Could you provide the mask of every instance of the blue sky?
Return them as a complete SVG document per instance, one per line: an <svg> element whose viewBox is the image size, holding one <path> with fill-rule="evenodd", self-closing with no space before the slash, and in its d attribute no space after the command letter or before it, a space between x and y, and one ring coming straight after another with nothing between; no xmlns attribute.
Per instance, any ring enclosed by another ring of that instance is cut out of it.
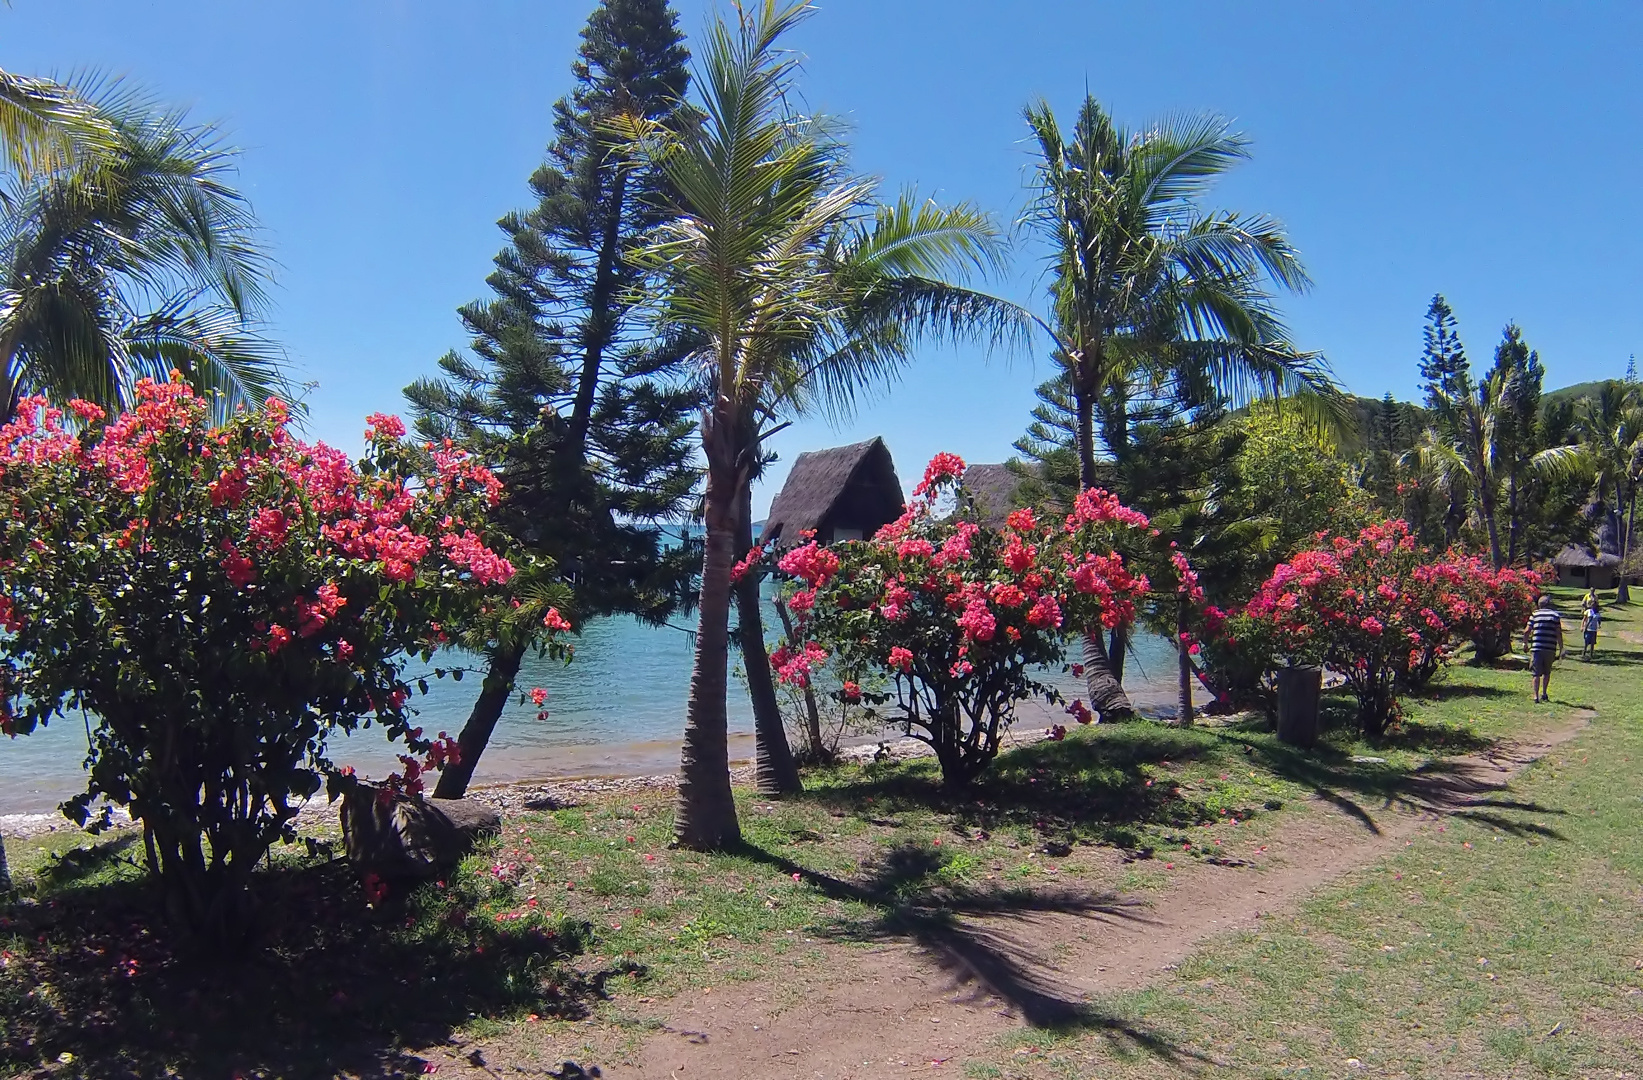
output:
<svg viewBox="0 0 1643 1080"><path fill-rule="evenodd" d="M1039 95L1069 113L1087 87L1133 127L1170 110L1217 110L1254 139L1254 158L1219 187L1211 204L1280 217L1318 284L1284 306L1298 343L1325 352L1343 383L1356 393L1414 395L1422 316L1433 291L1448 295L1473 358L1485 361L1507 320L1516 320L1547 363L1551 385L1617 375L1643 343L1638 182L1643 173L1643 5L1632 3L1124 3L1087 0L824 0L792 43L809 57L802 87L810 104L850 120L859 168L943 199L973 199L1012 223L1025 199L1022 105ZM569 87L568 68L590 0L472 0L460 4L318 0L259 5L202 0L15 0L0 12L0 68L44 75L90 67L125 75L225 126L244 150L240 182L261 216L280 266L273 323L302 380L313 380L311 434L356 450L365 412L403 409L400 389L464 339L453 309L479 295L500 239L493 222L526 198L524 183L550 135L550 103ZM897 385L840 428L804 422L777 438L780 454L884 433L907 480L935 450L1000 461L1024 425L1045 360L930 349ZM1040 253L1023 243L997 292L1040 303ZM679 0L682 26L693 34L712 5ZM760 514L787 468L784 460L755 500Z"/></svg>

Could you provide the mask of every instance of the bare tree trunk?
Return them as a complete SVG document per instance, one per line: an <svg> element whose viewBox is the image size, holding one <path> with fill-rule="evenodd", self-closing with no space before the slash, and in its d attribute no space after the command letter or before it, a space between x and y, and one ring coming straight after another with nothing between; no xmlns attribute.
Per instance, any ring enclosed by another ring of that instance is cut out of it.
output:
<svg viewBox="0 0 1643 1080"><path fill-rule="evenodd" d="M1494 569L1498 570L1503 567L1502 553L1496 517L1496 508L1493 496L1486 487L1480 488L1480 508L1485 524L1490 546L1492 560Z"/></svg>
<svg viewBox="0 0 1643 1080"><path fill-rule="evenodd" d="M708 467L704 503L705 545L698 628L684 734L675 821L675 840L681 846L701 851L728 850L741 840L729 775L726 706L728 650L728 620L739 485L734 420L724 415L729 409L721 398L720 407L703 417L702 436Z"/></svg>
<svg viewBox="0 0 1643 1080"><path fill-rule="evenodd" d="M1508 509L1508 547L1505 566L1515 565L1517 555L1520 530L1520 515L1518 481L1514 472L1509 482Z"/></svg>
<svg viewBox="0 0 1643 1080"><path fill-rule="evenodd" d="M1121 718L1134 714L1133 704L1123 690L1120 676L1115 673L1102 629L1099 625L1083 631L1083 655L1084 675L1090 707L1105 720ZM1078 432L1077 436L1080 467L1080 486L1086 490L1095 485L1094 432L1093 420L1094 400L1082 386L1077 393Z"/></svg>
<svg viewBox="0 0 1643 1080"><path fill-rule="evenodd" d="M1083 654L1084 674L1090 707L1102 716L1103 720L1120 719L1134 714L1134 707L1112 670L1106 646L1105 636L1099 627L1083 635Z"/></svg>
<svg viewBox="0 0 1643 1080"><path fill-rule="evenodd" d="M1078 430L1077 434L1080 474L1080 487L1087 489L1095 483L1094 433L1093 417L1094 403L1088 394L1080 390L1076 396ZM1070 512L1072 508L1067 506L1066 510Z"/></svg>
<svg viewBox="0 0 1643 1080"><path fill-rule="evenodd" d="M481 691L458 737L460 760L444 769L435 788L434 797L444 799L463 798L478 762L513 691L526 649L525 645L508 642L492 651Z"/></svg>
<svg viewBox="0 0 1643 1080"><path fill-rule="evenodd" d="M1622 537L1620 573L1618 579L1616 603L1629 604L1630 600L1629 586L1627 575L1630 568L1632 543L1635 526L1636 486L1634 481L1628 494L1627 523Z"/></svg>
<svg viewBox="0 0 1643 1080"><path fill-rule="evenodd" d="M747 681L755 718L755 781L760 794L772 797L802 792L803 786L787 740L763 635L759 574L748 573L735 585L740 641ZM739 500L736 552L739 560L753 547L750 484L744 482Z"/></svg>
<svg viewBox="0 0 1643 1080"><path fill-rule="evenodd" d="M1188 606L1184 599L1178 603L1177 637L1178 665L1178 699L1177 722L1183 726L1190 725L1194 719L1193 696L1193 667L1187 638L1188 626Z"/></svg>
<svg viewBox="0 0 1643 1080"><path fill-rule="evenodd" d="M1111 630L1107 652L1109 667L1117 684L1122 688L1124 677L1131 627L1124 624Z"/></svg>
<svg viewBox="0 0 1643 1080"><path fill-rule="evenodd" d="M0 896L7 896L12 890L12 881L10 877L6 855L3 836L0 836Z"/></svg>
<svg viewBox="0 0 1643 1080"><path fill-rule="evenodd" d="M813 688L807 684L803 689L802 695L805 706L805 718L811 764L824 763L828 756L824 741L818 707ZM775 606L785 636L790 643L795 639L791 620L783 603L778 599Z"/></svg>

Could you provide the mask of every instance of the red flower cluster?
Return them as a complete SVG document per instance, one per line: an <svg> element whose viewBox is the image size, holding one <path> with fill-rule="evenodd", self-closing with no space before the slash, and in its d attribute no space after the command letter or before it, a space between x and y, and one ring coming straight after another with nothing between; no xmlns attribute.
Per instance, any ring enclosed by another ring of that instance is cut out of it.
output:
<svg viewBox="0 0 1643 1080"><path fill-rule="evenodd" d="M1299 553L1278 567L1245 607L1243 614L1253 620L1252 635L1268 639L1279 654L1338 669L1359 699L1361 721L1370 732L1379 732L1396 712L1398 692L1420 686L1439 669L1457 644L1468 639L1478 642L1480 655L1495 655L1485 645L1497 641L1502 652L1532 605L1539 577L1527 571L1496 570L1476 556L1453 553L1439 560L1418 547L1405 521L1393 520L1368 526L1355 537L1320 537L1317 547ZM1218 631L1225 620L1217 610L1210 633Z"/></svg>
<svg viewBox="0 0 1643 1080"><path fill-rule="evenodd" d="M0 434L0 635L0 713L19 734L48 722L69 699L91 716L120 716L118 730L100 721L85 801L104 796L127 804L135 817L198 821L211 849L242 851L246 835L270 844L291 834L289 798L313 795L327 776L343 781L326 757L329 735L373 721L407 744L416 767L392 782L415 791L422 773L457 759L454 742L424 740L409 726L407 656L430 653L444 637L440 626L474 625L497 600L491 590L513 577L513 566L485 542L487 514L501 487L484 466L450 445L433 453L434 473L419 475L416 456L397 443L405 428L395 417L372 416L366 460L356 465L339 451L292 436L287 405L277 400L213 426L210 404L178 379L137 383L132 409L111 418L90 402L72 402L73 427L41 398L27 398ZM124 761L162 761L184 774L135 787L121 773ZM162 806L169 790L217 803L198 807Z"/></svg>
<svg viewBox="0 0 1643 1080"><path fill-rule="evenodd" d="M827 652L815 642L805 642L801 648L795 651L784 645L777 648L770 656L770 662L780 682L802 688L810 685L810 674L821 667L828 658Z"/></svg>
<svg viewBox="0 0 1643 1080"><path fill-rule="evenodd" d="M913 492L915 499L925 497L947 483L961 479L967 468L966 464L958 455L943 452L935 455L928 464L922 479Z"/></svg>
<svg viewBox="0 0 1643 1080"><path fill-rule="evenodd" d="M1012 511L1001 529L972 520L969 500L960 499L958 513L938 518L937 501L961 482L965 466L956 456L943 454L933 459L905 512L864 543L845 544L831 551L811 544L783 555L778 568L801 580L786 604L800 618L795 631L805 650L780 649L771 659L783 681L797 682L830 658L846 679L875 669L888 678L905 721L943 753L970 757L983 764L996 750L997 732L1010 721L1015 702L1046 691L1030 674L1042 665L1060 663L1068 627L1118 626L1134 620L1137 604L1151 589L1146 575L1135 571L1118 549L1150 546L1148 519L1102 491L1084 492L1064 520L1042 524L1033 509ZM937 734L947 726L980 725L978 732ZM943 759L944 775L955 776L969 766Z"/></svg>

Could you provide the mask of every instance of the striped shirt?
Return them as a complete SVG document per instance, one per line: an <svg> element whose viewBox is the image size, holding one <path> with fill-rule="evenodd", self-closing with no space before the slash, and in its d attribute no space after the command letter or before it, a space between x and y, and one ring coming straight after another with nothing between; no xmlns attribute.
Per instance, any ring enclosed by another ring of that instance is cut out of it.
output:
<svg viewBox="0 0 1643 1080"><path fill-rule="evenodd" d="M1534 652L1551 651L1558 649L1561 629L1561 618L1555 611L1544 609L1537 609L1530 615L1528 623L1528 635L1531 641L1531 647Z"/></svg>

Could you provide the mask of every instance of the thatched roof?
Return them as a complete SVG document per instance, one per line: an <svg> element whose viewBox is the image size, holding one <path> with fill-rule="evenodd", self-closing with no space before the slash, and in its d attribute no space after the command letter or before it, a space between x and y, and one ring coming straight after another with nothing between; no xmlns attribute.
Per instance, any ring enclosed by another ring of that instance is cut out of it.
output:
<svg viewBox="0 0 1643 1080"><path fill-rule="evenodd" d="M799 454L780 492L774 500L761 533L761 542L797 543L800 532L807 530L825 531L828 527L858 529L866 536L901 515L906 500L889 451L880 437L854 444Z"/></svg>
<svg viewBox="0 0 1643 1080"><path fill-rule="evenodd" d="M1620 563L1619 557L1606 552L1594 554L1589 548L1574 544L1568 544L1553 560L1554 565L1560 568L1572 568L1617 567Z"/></svg>
<svg viewBox="0 0 1643 1080"><path fill-rule="evenodd" d="M1017 495L1022 479L1005 464L977 464L968 466L963 478L964 487L975 500L982 524L992 528L1002 527L1009 513L1018 508Z"/></svg>

